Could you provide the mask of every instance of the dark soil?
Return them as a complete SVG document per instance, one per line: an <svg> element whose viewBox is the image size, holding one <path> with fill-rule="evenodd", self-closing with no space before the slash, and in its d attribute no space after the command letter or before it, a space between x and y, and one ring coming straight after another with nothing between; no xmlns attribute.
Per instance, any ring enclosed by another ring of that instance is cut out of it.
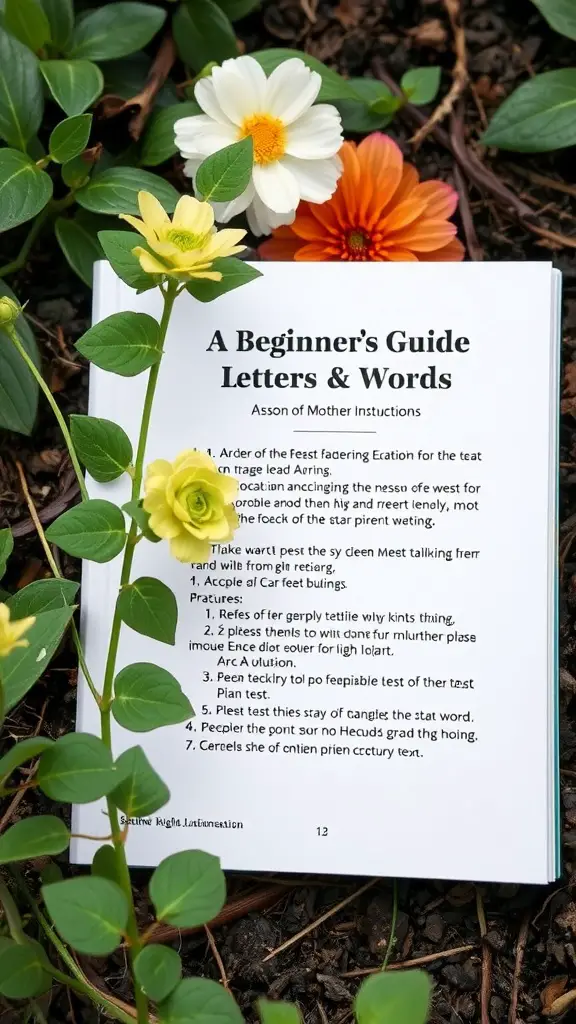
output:
<svg viewBox="0 0 576 1024"><path fill-rule="evenodd" d="M230 877L227 919L211 929L221 960L220 967L204 931L175 939L187 972L220 979L222 968L247 1017L253 1018L253 1003L261 994L297 1001L308 1024L342 1024L350 1019L351 1001L362 973L380 966L390 947L391 966L422 958L435 984L432 1019L457 1024L463 1021L537 1021L557 995L576 986L576 898L573 893L576 852L576 631L576 315L575 148L540 157L486 152L478 142L483 127L503 97L532 73L574 64L574 44L550 31L530 0L461 0L472 85L453 118L443 122L444 136L428 138L415 154L409 140L415 125L399 117L388 129L425 178L439 176L456 182L462 197L462 234L473 256L494 260L553 259L565 276L565 369L561 461L561 698L562 726L561 775L564 812L564 875L550 889L512 885L493 886L401 880L397 886L397 923L392 933L394 882L380 879L315 928L315 919L364 887L367 879ZM442 0L277 0L237 26L247 50L269 44L304 49L349 75L386 73L397 81L408 67L440 63L445 70L442 93L449 87L454 57L452 32ZM36 247L26 268L9 281L27 307L43 355L45 374L65 414L85 409L87 374L71 345L88 325L91 296L69 269L48 236ZM32 438L4 434L0 442L0 521L11 526L19 541L6 586L16 588L44 575L47 569L21 494L16 465L20 460L43 520L50 521L77 499L74 478L49 411L43 405ZM7 742L41 730L54 738L73 726L76 676L73 652L65 643L47 674L5 724ZM123 952L104 962L80 957L84 972L103 990L131 1003ZM40 1001L48 1021L93 1024L99 1016L88 1004L55 987L50 1001ZM448 134L459 136L494 176L480 192L464 158L464 173L457 178ZM459 809L447 778L436 807L448 834L459 827ZM0 830L43 805L37 796L5 808ZM136 871L133 877L141 921L149 919L146 887L148 872ZM27 1021L26 1011L0 1003L0 1024ZM1 261L14 258L21 240L13 233L0 240ZM470 843L499 843L480 820ZM79 566L64 558L63 571L77 579ZM37 891L40 864L28 871L30 886ZM266 960L271 951L295 936L291 947ZM521 415L529 415L520 394L511 396ZM514 203L492 186L509 186ZM517 814L513 787L510 792L510 816ZM165 173L178 178L177 161ZM530 217L517 206L523 203L534 212ZM428 838L422 834L423 859Z"/></svg>

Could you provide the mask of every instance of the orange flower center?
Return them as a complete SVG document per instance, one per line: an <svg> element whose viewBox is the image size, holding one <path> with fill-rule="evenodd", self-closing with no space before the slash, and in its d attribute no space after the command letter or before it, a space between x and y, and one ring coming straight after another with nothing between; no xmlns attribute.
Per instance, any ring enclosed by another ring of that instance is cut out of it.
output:
<svg viewBox="0 0 576 1024"><path fill-rule="evenodd" d="M348 259L355 260L368 260L371 246L371 239L359 229L353 229L348 234L346 238L346 246L348 253Z"/></svg>
<svg viewBox="0 0 576 1024"><path fill-rule="evenodd" d="M240 129L240 138L252 137L254 150L254 159L256 163L266 165L279 159L284 155L286 148L286 134L285 127L282 121L267 114L261 113L245 119Z"/></svg>

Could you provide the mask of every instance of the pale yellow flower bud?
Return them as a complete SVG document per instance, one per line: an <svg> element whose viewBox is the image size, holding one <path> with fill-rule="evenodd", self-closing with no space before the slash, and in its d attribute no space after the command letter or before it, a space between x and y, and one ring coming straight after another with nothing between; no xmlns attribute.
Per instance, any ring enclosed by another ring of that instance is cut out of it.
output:
<svg viewBox="0 0 576 1024"><path fill-rule="evenodd" d="M2 296L0 299L0 327L5 327L15 323L21 311L21 309L15 301L8 297Z"/></svg>
<svg viewBox="0 0 576 1024"><path fill-rule="evenodd" d="M21 638L26 631L35 624L36 618L31 616L16 620L11 621L9 608L5 603L0 603L0 658L9 655L16 649L28 646L28 641Z"/></svg>

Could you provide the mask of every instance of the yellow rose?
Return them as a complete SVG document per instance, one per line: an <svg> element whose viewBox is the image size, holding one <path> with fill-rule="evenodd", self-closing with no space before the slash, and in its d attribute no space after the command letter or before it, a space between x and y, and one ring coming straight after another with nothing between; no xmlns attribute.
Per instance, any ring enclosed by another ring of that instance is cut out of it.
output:
<svg viewBox="0 0 576 1024"><path fill-rule="evenodd" d="M232 503L237 494L238 484L234 478L219 472L212 458L205 453L191 450L182 453L171 463L165 460L156 460L148 466L144 485L145 495L143 506L150 516L149 527L157 536L169 540L172 556L183 562L203 563L209 560L212 544L230 541L238 524L238 517Z"/></svg>
<svg viewBox="0 0 576 1024"><path fill-rule="evenodd" d="M0 657L4 657L10 654L17 648L28 647L28 641L21 638L36 621L34 616L27 617L10 622L10 610L6 604L0 602Z"/></svg>

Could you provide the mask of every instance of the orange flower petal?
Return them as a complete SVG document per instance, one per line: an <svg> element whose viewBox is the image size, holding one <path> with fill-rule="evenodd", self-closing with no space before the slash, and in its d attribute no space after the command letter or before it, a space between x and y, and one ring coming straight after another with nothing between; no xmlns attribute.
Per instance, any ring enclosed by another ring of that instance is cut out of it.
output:
<svg viewBox="0 0 576 1024"><path fill-rule="evenodd" d="M333 215L332 211L328 211L329 216L325 218L326 224L321 223L315 215L299 213L292 227L294 232L298 237L307 241L323 241L332 234L336 238L340 236L340 231ZM322 204L327 206L330 204Z"/></svg>
<svg viewBox="0 0 576 1024"><path fill-rule="evenodd" d="M263 259L271 261L294 261L296 253L302 244L301 240L293 233L290 227L281 227L275 231L273 236L259 246L259 253Z"/></svg>
<svg viewBox="0 0 576 1024"><path fill-rule="evenodd" d="M419 185L415 192L418 197L426 197L428 202L427 210L427 214L431 219L449 218L455 211L458 204L458 194L451 186L446 183L435 180L430 180Z"/></svg>
<svg viewBox="0 0 576 1024"><path fill-rule="evenodd" d="M428 262L444 261L457 262L462 261L467 253L464 246L458 238L453 238L448 244L439 249L428 252L419 252L419 261Z"/></svg>
<svg viewBox="0 0 576 1024"><path fill-rule="evenodd" d="M356 144L352 142L345 142L339 152L343 167L343 172L338 184L337 190L330 204L333 208L341 226L347 228L358 220L358 203L361 185L361 171Z"/></svg>
<svg viewBox="0 0 576 1024"><path fill-rule="evenodd" d="M383 258L388 261L399 262L418 262L418 257L408 249L392 248L388 250Z"/></svg>
<svg viewBox="0 0 576 1024"><path fill-rule="evenodd" d="M365 218L371 219L376 215L375 204L379 207L380 215L387 204L393 197L402 179L403 163L402 152L394 141L381 133L373 133L364 139L358 147L357 154L361 171L361 192L358 210L361 220Z"/></svg>
<svg viewBox="0 0 576 1024"><path fill-rule="evenodd" d="M319 243L309 243L299 249L295 256L295 261L329 261L335 258L328 256L327 247Z"/></svg>
<svg viewBox="0 0 576 1024"><path fill-rule="evenodd" d="M427 210L427 202L425 198L414 198L416 189L410 196L398 205L394 204L388 215L378 222L378 231L385 235L390 232L398 230L411 224Z"/></svg>
<svg viewBox="0 0 576 1024"><path fill-rule="evenodd" d="M390 240L393 244L409 248L415 251L429 251L442 247L447 244L456 232L456 226L450 222L442 221L434 221L423 219L423 220L392 234Z"/></svg>
<svg viewBox="0 0 576 1024"><path fill-rule="evenodd" d="M419 184L419 176L416 168L409 164L404 164L400 183L394 195L394 202L399 203L405 200Z"/></svg>

